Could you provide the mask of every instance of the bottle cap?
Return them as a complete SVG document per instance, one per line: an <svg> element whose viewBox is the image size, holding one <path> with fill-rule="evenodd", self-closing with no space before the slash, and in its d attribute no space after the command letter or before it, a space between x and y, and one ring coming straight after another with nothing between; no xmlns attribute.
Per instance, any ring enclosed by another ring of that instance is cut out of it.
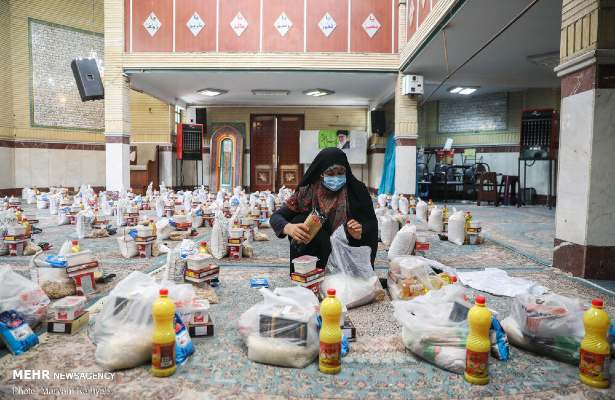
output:
<svg viewBox="0 0 615 400"><path fill-rule="evenodd" d="M485 305L486 301L485 297L481 295L480 295L475 298L475 303L479 305Z"/></svg>
<svg viewBox="0 0 615 400"><path fill-rule="evenodd" d="M456 283L457 281L457 277L455 276L451 276L451 281L452 283Z"/></svg>
<svg viewBox="0 0 615 400"><path fill-rule="evenodd" d="M73 240L71 241L72 245L78 245L78 240Z"/></svg>
<svg viewBox="0 0 615 400"><path fill-rule="evenodd" d="M592 300L592 306L598 308L602 308L603 306L603 300L601 299L597 299L597 298Z"/></svg>
<svg viewBox="0 0 615 400"><path fill-rule="evenodd" d="M159 294L162 296L168 296L168 289L163 289L165 288L161 289L160 288Z"/></svg>
<svg viewBox="0 0 615 400"><path fill-rule="evenodd" d="M327 288L327 295L330 296L335 296L336 292L337 291L333 288L329 288L328 290Z"/></svg>
<svg viewBox="0 0 615 400"><path fill-rule="evenodd" d="M207 244L207 242L205 241L201 241L200 244L202 246L206 246Z"/></svg>

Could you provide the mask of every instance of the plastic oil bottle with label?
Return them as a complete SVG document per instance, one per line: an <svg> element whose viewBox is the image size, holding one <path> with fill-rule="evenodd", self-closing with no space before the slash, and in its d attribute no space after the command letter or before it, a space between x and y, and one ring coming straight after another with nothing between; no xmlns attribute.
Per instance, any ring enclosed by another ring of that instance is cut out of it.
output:
<svg viewBox="0 0 615 400"><path fill-rule="evenodd" d="M152 307L152 314L154 322L152 362L152 366L151 371L153 376L160 377L165 377L173 375L176 369L176 337L174 323L175 306L172 300L168 298L168 289L160 289L160 296L154 303Z"/></svg>
<svg viewBox="0 0 615 400"><path fill-rule="evenodd" d="M484 296L478 295L475 300L475 304L470 310L467 317L469 328L466 347L466 364L464 376L466 381L473 384L484 385L489 382L488 369L488 362L491 344L489 335L489 331L492 321L492 312L485 306L486 301Z"/></svg>
<svg viewBox="0 0 615 400"><path fill-rule="evenodd" d="M320 332L320 341L319 368L320 372L330 374L338 374L341 370L341 351L342 333L340 323L342 312L342 305L340 300L335 296L336 292L332 287L327 290L327 296L322 302L320 306L320 311L322 322L322 326Z"/></svg>
<svg viewBox="0 0 615 400"><path fill-rule="evenodd" d="M593 299L591 307L584 313L583 320L585 328L585 336L580 345L580 352L579 375L581 382L593 387L600 388L609 388L610 347L607 337L610 324L609 316L603 309L603 301L600 299Z"/></svg>
<svg viewBox="0 0 615 400"><path fill-rule="evenodd" d="M71 243L71 247L70 249L71 253L78 253L80 252L80 248L79 241L77 240L72 240Z"/></svg>

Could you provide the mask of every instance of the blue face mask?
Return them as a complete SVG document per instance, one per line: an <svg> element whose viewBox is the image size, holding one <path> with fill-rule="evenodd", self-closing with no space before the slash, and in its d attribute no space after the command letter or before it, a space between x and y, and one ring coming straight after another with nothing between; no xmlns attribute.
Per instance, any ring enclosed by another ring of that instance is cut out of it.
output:
<svg viewBox="0 0 615 400"><path fill-rule="evenodd" d="M323 185L328 189L335 192L336 191L340 190L346 183L346 175L337 175L333 176L324 176L323 179Z"/></svg>

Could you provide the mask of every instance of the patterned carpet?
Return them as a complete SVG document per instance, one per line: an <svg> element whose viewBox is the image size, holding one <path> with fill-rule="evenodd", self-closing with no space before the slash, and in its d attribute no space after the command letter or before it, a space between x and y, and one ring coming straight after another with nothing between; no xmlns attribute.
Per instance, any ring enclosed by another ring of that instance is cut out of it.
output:
<svg viewBox="0 0 615 400"><path fill-rule="evenodd" d="M84 381L43 380L39 381L12 380L12 371L16 369L46 369L54 372L101 371L94 361L94 346L83 331L71 337L43 334L40 345L21 356L6 355L0 359L0 398L61 398L142 399L265 398L350 398L354 399L387 398L396 399L419 398L575 398L606 399L615 397L615 389L595 390L579 383L575 367L512 348L512 359L506 363L490 360L491 383L483 387L469 385L459 376L442 370L416 358L404 348L400 336L400 327L393 317L390 299L351 310L349 314L357 329L359 337L344 360L341 374L334 376L320 374L315 363L302 370L272 367L251 362L247 359L245 347L236 329L237 319L241 313L261 299L260 293L249 288L249 278L266 274L277 287L289 286L287 275L288 241L276 239L268 242L255 242L255 257L224 265L221 270L221 286L215 290L221 302L211 307L216 333L213 338L194 339L196 353L169 379L152 378L146 366L116 373L112 380ZM537 213L531 208L499 208L495 214L493 208L481 207L476 213L491 232L500 231L497 241L478 246L458 246L439 241L436 235L427 233L432 247L426 255L456 268L502 267L512 275L534 280L556 292L585 299L600 296L605 299L609 313L615 315L615 297L610 296L522 255L526 249L514 251L497 243L524 243L531 250L531 239L504 236L513 222L506 222L507 227L499 227L496 221L532 220ZM119 279L133 270L154 271L164 263L164 257L146 260L121 258L114 238L82 241L83 247L92 249L102 261L106 272L115 272ZM74 234L73 226L55 227L42 211L41 215L44 232L38 240L51 241L57 249L64 240ZM26 273L28 261L26 257L0 257L0 268L12 268ZM488 302L502 317L509 313L512 299L487 295ZM385 252L380 250L377 262L379 276L386 273ZM552 241L548 248L534 250L533 256L543 258L552 247ZM20 396L14 391L29 389L35 390L32 394ZM208 238L209 229L201 229L199 238ZM534 225L550 224L539 219ZM533 229L548 231L547 225Z"/></svg>

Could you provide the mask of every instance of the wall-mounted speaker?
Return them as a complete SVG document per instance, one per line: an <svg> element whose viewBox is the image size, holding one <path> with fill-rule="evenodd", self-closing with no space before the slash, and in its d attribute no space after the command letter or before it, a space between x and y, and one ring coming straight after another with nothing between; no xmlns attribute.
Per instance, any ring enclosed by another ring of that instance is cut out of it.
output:
<svg viewBox="0 0 615 400"><path fill-rule="evenodd" d="M104 99L104 90L103 85L95 59L92 58L72 59L71 66L79 92L82 101L87 101Z"/></svg>
<svg viewBox="0 0 615 400"><path fill-rule="evenodd" d="M375 110L371 112L371 129L372 133L382 136L385 134L386 125L385 116L385 112L382 110Z"/></svg>

